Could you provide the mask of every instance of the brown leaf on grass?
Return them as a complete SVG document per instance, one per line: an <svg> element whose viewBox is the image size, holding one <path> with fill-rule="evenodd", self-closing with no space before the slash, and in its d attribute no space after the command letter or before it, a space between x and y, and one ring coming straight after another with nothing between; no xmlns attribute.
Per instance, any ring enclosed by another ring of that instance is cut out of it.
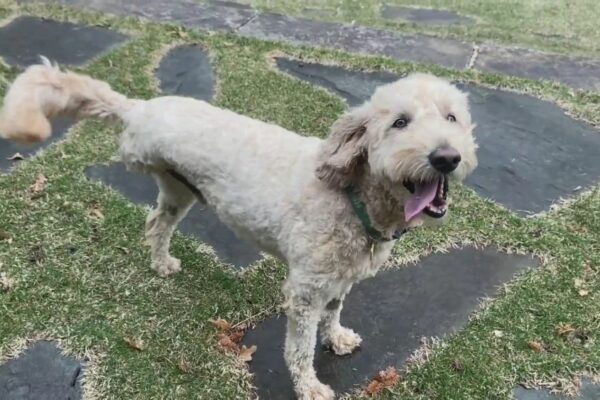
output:
<svg viewBox="0 0 600 400"><path fill-rule="evenodd" d="M123 338L123 339L128 346L135 350L139 351L143 351L145 348L144 342L140 339L134 337L128 336L127 336Z"/></svg>
<svg viewBox="0 0 600 400"><path fill-rule="evenodd" d="M19 161L24 159L24 156L20 153L18 152L7 158L7 160L12 161Z"/></svg>
<svg viewBox="0 0 600 400"><path fill-rule="evenodd" d="M38 194L45 190L48 181L46 177L42 174L38 174L35 181L34 182L29 188L30 192L33 194Z"/></svg>
<svg viewBox="0 0 600 400"><path fill-rule="evenodd" d="M580 289L578 292L578 293L580 297L584 297L588 296L589 292L589 290L585 289Z"/></svg>
<svg viewBox="0 0 600 400"><path fill-rule="evenodd" d="M219 348L223 351L228 352L238 353L240 349L239 348L238 344L231 340L231 339L228 334L222 333L221 332L218 336L218 344Z"/></svg>
<svg viewBox="0 0 600 400"><path fill-rule="evenodd" d="M464 369L464 367L462 363L459 359L454 359L451 364L452 371L453 370L457 372L462 372Z"/></svg>
<svg viewBox="0 0 600 400"><path fill-rule="evenodd" d="M189 373L191 369L189 362L184 358L181 358L179 361L178 366L179 370L185 373Z"/></svg>
<svg viewBox="0 0 600 400"><path fill-rule="evenodd" d="M232 326L229 322L221 318L219 318L215 320L209 318L209 322L215 326L215 327L221 331L227 331L231 330Z"/></svg>
<svg viewBox="0 0 600 400"><path fill-rule="evenodd" d="M97 207L93 207L89 212L89 216L94 219L101 220L102 220L105 218L103 213Z"/></svg>
<svg viewBox="0 0 600 400"><path fill-rule="evenodd" d="M239 353L239 359L243 362L248 362L252 361L252 357L254 353L255 353L257 349L257 345L253 345L248 348L244 345L241 349Z"/></svg>
<svg viewBox="0 0 600 400"><path fill-rule="evenodd" d="M536 352L542 352L544 348L542 343L533 340L528 342L528 347Z"/></svg>
<svg viewBox="0 0 600 400"><path fill-rule="evenodd" d="M365 390L371 397L380 393L385 389L393 386L400 380L400 376L395 367L390 367L385 370L379 372L374 379L370 382Z"/></svg>
<svg viewBox="0 0 600 400"><path fill-rule="evenodd" d="M572 333L575 332L576 329L570 324L565 324L567 325L562 325L557 328L557 335L561 337L563 337L567 336Z"/></svg>

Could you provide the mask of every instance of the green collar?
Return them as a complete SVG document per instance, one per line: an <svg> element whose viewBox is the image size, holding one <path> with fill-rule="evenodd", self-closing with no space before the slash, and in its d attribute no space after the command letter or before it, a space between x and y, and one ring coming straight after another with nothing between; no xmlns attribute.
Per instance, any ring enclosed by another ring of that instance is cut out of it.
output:
<svg viewBox="0 0 600 400"><path fill-rule="evenodd" d="M361 222L369 238L375 242L384 242L399 239L403 234L407 232L407 228L395 231L391 238L385 236L374 227L368 214L365 203L359 198L357 189L352 186L347 186L344 190L353 208L354 212Z"/></svg>

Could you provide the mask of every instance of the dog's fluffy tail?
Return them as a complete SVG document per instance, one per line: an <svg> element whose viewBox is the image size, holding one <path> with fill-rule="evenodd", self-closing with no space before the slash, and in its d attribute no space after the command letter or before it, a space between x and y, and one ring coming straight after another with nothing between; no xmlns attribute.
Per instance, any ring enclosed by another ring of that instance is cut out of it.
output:
<svg viewBox="0 0 600 400"><path fill-rule="evenodd" d="M16 78L5 97L3 107L0 113L0 136L18 142L27 144L44 141L52 135L50 119L63 115L71 116L80 119L93 117L108 118L115 117L123 119L126 112L134 105L135 101L115 91L105 82L99 81L86 76L67 71L61 71L57 65L52 65L47 58L42 57L42 64L31 66Z"/></svg>

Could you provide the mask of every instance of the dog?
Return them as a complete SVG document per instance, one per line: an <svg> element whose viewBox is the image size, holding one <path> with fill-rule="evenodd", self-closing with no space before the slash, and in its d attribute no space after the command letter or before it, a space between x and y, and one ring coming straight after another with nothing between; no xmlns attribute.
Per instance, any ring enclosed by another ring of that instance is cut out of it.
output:
<svg viewBox="0 0 600 400"><path fill-rule="evenodd" d="M152 174L160 190L157 207L148 215L145 230L151 253L151 267L161 276L168 276L181 270L180 261L169 254L170 239L178 223L196 201L211 207L223 222L239 235L286 262L290 270L283 286L287 324L284 355L298 399L334 399L333 389L318 380L313 364L318 329L324 343L338 355L351 354L361 343L361 336L339 323L343 301L354 283L373 275L389 257L396 239L409 228L422 224L435 224L447 219L449 183L463 180L477 166L476 149L467 95L445 80L428 74L416 73L377 88L369 101L344 113L333 125L327 138L304 137L278 126L253 119L194 99L173 96L142 100L130 99L114 90L106 83L83 75L61 70L44 58L43 64L31 66L15 79L6 96L0 115L0 132L5 138L24 143L44 141L52 134L49 120L61 114L80 118L120 118L126 127L120 138L120 156L129 169Z"/></svg>

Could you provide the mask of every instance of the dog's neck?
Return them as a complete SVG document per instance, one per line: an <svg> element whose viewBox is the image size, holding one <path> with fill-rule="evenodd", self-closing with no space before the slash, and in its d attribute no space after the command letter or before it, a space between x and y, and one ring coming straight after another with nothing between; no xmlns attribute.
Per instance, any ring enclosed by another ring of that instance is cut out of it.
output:
<svg viewBox="0 0 600 400"><path fill-rule="evenodd" d="M400 187L396 189L392 183L382 179L375 179L371 174L365 174L356 185L359 198L363 201L372 224L384 237L391 237L397 231L406 227L404 212L405 191Z"/></svg>

